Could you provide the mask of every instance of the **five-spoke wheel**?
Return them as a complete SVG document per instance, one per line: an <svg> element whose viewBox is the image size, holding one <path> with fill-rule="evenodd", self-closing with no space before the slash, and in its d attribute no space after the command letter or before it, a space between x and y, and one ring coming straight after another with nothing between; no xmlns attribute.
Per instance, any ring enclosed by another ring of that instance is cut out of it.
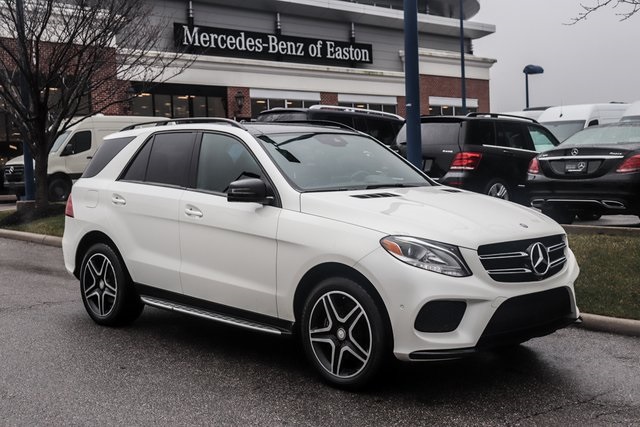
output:
<svg viewBox="0 0 640 427"><path fill-rule="evenodd" d="M132 286L128 275L121 260L111 247L101 242L92 246L85 255L81 265L80 278L81 295L85 308L92 319L100 324L111 326L119 326L127 324L136 319L142 311L143 305Z"/></svg>
<svg viewBox="0 0 640 427"><path fill-rule="evenodd" d="M331 383L342 387L355 388L363 386L373 377L380 366L389 344L387 331L380 309L370 294L354 281L344 278L334 278L321 281L311 293L305 304L302 321L302 333L303 345L307 356L322 376Z"/></svg>

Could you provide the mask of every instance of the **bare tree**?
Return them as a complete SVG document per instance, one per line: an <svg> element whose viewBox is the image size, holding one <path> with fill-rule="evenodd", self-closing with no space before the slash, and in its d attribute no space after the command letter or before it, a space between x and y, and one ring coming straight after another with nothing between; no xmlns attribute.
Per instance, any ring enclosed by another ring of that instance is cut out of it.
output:
<svg viewBox="0 0 640 427"><path fill-rule="evenodd" d="M640 11L640 0L596 0L596 4L588 5L580 4L582 10L577 17L572 19L572 23L574 23L585 20L594 12L605 7L611 7L615 9L621 10L621 12L617 13L621 20L626 20L633 16L636 12Z"/></svg>
<svg viewBox="0 0 640 427"><path fill-rule="evenodd" d="M107 111L135 96L129 89L131 81L160 83L182 72L190 63L181 59L181 52L170 53L158 48L159 41L168 27L167 23L153 14L152 1L138 0L26 0L0 0L0 98L4 103L6 110L26 142L35 162L36 207L46 207L48 203L47 174L48 155L57 135L92 114ZM25 88L28 96L21 92L20 87Z"/></svg>

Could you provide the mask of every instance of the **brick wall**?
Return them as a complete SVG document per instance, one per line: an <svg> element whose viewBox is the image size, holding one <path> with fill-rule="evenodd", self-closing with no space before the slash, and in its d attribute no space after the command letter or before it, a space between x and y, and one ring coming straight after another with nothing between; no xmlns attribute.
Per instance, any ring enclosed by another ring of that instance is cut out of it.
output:
<svg viewBox="0 0 640 427"><path fill-rule="evenodd" d="M424 75L420 75L420 92L421 114L426 115L429 111L429 96L461 98L461 83L459 78ZM473 98L478 100L478 112L486 112L490 111L489 86L489 81L485 80L473 79L466 78L466 95L467 99Z"/></svg>
<svg viewBox="0 0 640 427"><path fill-rule="evenodd" d="M251 105L250 92L250 88L238 87L227 87L227 110L228 118L235 118L238 120L245 119L250 120L252 116ZM240 92L244 97L244 103L240 111L237 107L236 95Z"/></svg>
<svg viewBox="0 0 640 427"><path fill-rule="evenodd" d="M337 93L325 92L321 92L320 97L320 103L324 105L333 105L337 106L338 104L338 95Z"/></svg>

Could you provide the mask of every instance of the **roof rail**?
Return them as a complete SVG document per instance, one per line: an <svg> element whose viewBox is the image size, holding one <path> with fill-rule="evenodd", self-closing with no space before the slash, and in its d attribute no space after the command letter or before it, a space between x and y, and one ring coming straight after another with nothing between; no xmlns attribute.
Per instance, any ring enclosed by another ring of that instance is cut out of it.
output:
<svg viewBox="0 0 640 427"><path fill-rule="evenodd" d="M530 121L534 123L539 123L535 119L527 117L508 114L494 113L477 112L467 113L466 117L482 117L480 116L486 117L497 118L502 117L513 118Z"/></svg>
<svg viewBox="0 0 640 427"><path fill-rule="evenodd" d="M288 124L307 124L318 125L331 126L349 130L356 132L361 133L360 131L347 125L346 124L334 121L326 120L300 119L302 120L283 120L273 121L255 122L251 122L253 123L261 125L265 124L269 125Z"/></svg>
<svg viewBox="0 0 640 427"><path fill-rule="evenodd" d="M349 112L358 112L367 114L376 115L395 118L404 121L405 119L399 115L382 111L351 107L339 106L329 105L317 104L309 107L309 109L314 110L329 110Z"/></svg>
<svg viewBox="0 0 640 427"><path fill-rule="evenodd" d="M238 128L245 129L241 124L234 120L225 118L211 117L192 117L190 118L179 118L139 123L134 124L121 129L121 131L136 129L146 127L174 125L182 124L205 123L216 123L227 124Z"/></svg>

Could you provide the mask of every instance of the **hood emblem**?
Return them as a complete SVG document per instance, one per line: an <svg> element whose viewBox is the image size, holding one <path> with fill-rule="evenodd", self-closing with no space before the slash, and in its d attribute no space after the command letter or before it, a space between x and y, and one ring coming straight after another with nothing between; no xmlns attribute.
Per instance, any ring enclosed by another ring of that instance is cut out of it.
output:
<svg viewBox="0 0 640 427"><path fill-rule="evenodd" d="M578 155L579 153L579 152L578 148L573 148L570 152L571 155L574 156Z"/></svg>
<svg viewBox="0 0 640 427"><path fill-rule="evenodd" d="M541 242L537 242L529 247L528 251L531 264L534 273L538 276L542 276L546 274L549 270L550 266L550 259L549 255L548 250Z"/></svg>

